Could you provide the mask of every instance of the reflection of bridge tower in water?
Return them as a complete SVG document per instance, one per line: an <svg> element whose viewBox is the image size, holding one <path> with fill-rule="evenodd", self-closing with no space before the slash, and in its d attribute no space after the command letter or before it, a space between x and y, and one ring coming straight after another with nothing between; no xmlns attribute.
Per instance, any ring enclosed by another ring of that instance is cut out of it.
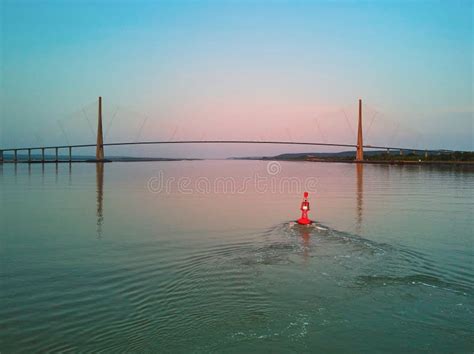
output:
<svg viewBox="0 0 474 354"><path fill-rule="evenodd" d="M363 178L364 180L363 174L364 164L356 164L356 199L357 203L356 208L356 225L357 233L360 234L362 230L363 214Z"/></svg>
<svg viewBox="0 0 474 354"><path fill-rule="evenodd" d="M100 238L102 237L102 232L103 218L104 220L103 213L103 194L104 172L104 163L98 162L96 165L96 191L97 197L96 201L97 205L97 209L96 213L97 217L97 237Z"/></svg>
<svg viewBox="0 0 474 354"><path fill-rule="evenodd" d="M98 106L98 124L97 133L96 156L96 177L97 209L96 213L97 217L97 237L100 238L102 237L103 215L103 194L104 172L104 152L103 139L102 116L102 97L99 97Z"/></svg>
<svg viewBox="0 0 474 354"><path fill-rule="evenodd" d="M357 233L360 234L362 230L363 208L363 173L364 163L356 163L356 198L357 202L356 211L356 225ZM356 162L364 162L363 141L362 116L362 101L363 100L359 99L358 114L358 128L356 154Z"/></svg>

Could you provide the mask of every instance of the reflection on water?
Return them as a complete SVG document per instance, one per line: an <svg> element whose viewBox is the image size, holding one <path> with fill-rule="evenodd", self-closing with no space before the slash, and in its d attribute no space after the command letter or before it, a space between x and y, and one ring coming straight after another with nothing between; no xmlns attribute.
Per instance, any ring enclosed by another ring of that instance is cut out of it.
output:
<svg viewBox="0 0 474 354"><path fill-rule="evenodd" d="M97 209L97 238L102 238L102 229L104 217L103 214L103 195L104 173L104 163L96 163L96 189L97 195L96 199Z"/></svg>
<svg viewBox="0 0 474 354"><path fill-rule="evenodd" d="M241 194L210 193L206 194L153 194L146 189L146 181L160 169L171 177L190 176L194 178L228 175L244 178L267 166L263 161L190 161L186 162L114 163L107 165L107 201L104 201L104 164L61 164L1 166L0 201L0 345L2 352L309 352L333 353L428 352L472 352L473 283L472 256L472 192L474 188L474 173L465 170L341 164L301 163L282 163L282 176L317 176L320 189L314 195L317 205L312 216L319 222L313 227L289 226L288 220L295 219L301 194L260 194L251 189Z"/></svg>
<svg viewBox="0 0 474 354"><path fill-rule="evenodd" d="M364 165L360 163L356 163L356 172L357 194L357 198L356 196L357 204L357 227L356 229L358 234L362 233L363 211L363 192L364 194L363 188L364 182L363 177L363 173Z"/></svg>
<svg viewBox="0 0 474 354"><path fill-rule="evenodd" d="M314 226L300 225L295 224L297 225L292 226L298 229L298 236L301 237L303 250L303 256L305 264L308 262L308 258L310 257L311 235L312 231L314 230Z"/></svg>

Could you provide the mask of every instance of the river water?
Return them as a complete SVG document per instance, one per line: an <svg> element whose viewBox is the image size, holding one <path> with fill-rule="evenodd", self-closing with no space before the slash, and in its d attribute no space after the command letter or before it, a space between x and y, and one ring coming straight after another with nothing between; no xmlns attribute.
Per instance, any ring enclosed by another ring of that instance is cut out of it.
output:
<svg viewBox="0 0 474 354"><path fill-rule="evenodd" d="M474 350L474 251L473 242L474 168L467 167L394 166L323 163L209 160L164 162L92 164L0 165L0 353L59 351L112 352L271 352L374 353L389 352L470 353ZM317 227L294 226L303 190L310 190L311 217L317 221Z"/></svg>

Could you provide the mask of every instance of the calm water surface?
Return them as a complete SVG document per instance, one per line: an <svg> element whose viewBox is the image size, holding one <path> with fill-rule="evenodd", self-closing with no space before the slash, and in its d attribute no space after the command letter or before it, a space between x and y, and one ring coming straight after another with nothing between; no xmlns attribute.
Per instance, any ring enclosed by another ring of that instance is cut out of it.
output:
<svg viewBox="0 0 474 354"><path fill-rule="evenodd" d="M469 168L413 166L390 166L285 162L271 167L264 161L182 161L174 162L90 164L0 165L0 349L1 353L58 351L131 352L272 352L371 353L390 352L471 353L474 349L474 293L473 240L474 170ZM319 222L319 228L303 228L291 224L298 216L301 193L309 177L317 190L311 194L311 216Z"/></svg>

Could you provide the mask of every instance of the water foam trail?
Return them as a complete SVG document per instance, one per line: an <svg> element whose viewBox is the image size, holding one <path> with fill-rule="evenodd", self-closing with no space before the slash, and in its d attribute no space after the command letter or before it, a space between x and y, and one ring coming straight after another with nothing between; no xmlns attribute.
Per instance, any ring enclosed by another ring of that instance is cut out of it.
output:
<svg viewBox="0 0 474 354"><path fill-rule="evenodd" d="M447 269L439 267L427 254L406 247L396 246L386 243L382 243L367 239L357 235L333 229L323 224L317 224L310 226L304 226L289 222L274 227L272 232L285 232L289 238L308 234L312 241L308 247L313 247L318 242L318 247L340 245L347 245L350 249L340 250L345 253L351 252L359 256L367 257L370 262L370 257L377 257L373 268L369 273L377 273L357 276L354 280L354 286L416 285L426 286L465 295L474 295L472 284L473 274L465 269ZM350 254L335 256L345 258L351 258ZM318 241L324 241L322 245Z"/></svg>

